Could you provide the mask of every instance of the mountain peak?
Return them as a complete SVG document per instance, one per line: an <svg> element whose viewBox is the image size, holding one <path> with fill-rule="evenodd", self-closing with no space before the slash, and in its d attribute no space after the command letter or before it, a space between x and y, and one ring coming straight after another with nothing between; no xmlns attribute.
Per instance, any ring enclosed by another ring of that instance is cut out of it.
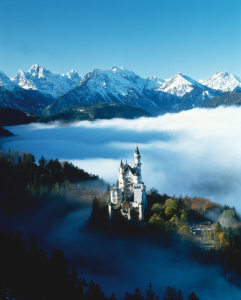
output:
<svg viewBox="0 0 241 300"><path fill-rule="evenodd" d="M216 90L220 90L223 92L233 91L233 90L237 89L241 89L241 79L236 76L228 72L221 72L219 71L210 77L204 80L200 81L202 84L208 87Z"/></svg>
<svg viewBox="0 0 241 300"><path fill-rule="evenodd" d="M39 65L35 64L26 72L19 70L19 71L13 79L12 77L12 81L16 83L23 88L29 90L37 90L43 94L52 96L53 98L57 98L71 89L77 86L81 79L76 71L72 70L68 73L62 75L54 73L46 69Z"/></svg>
<svg viewBox="0 0 241 300"><path fill-rule="evenodd" d="M200 88L204 89L204 88L201 83L198 82L190 77L187 76L182 74L183 73L177 73L165 82L159 90L165 92L172 94L178 97L182 97L183 96L187 93L191 92L195 86Z"/></svg>
<svg viewBox="0 0 241 300"><path fill-rule="evenodd" d="M37 72L45 70L47 69L45 69L41 66L36 64L31 65L33 66L27 71L31 71L29 72L33 71Z"/></svg>
<svg viewBox="0 0 241 300"><path fill-rule="evenodd" d="M4 90L11 91L16 90L14 89L18 88L18 85L11 81L11 80L5 73L0 70L0 88L1 86Z"/></svg>

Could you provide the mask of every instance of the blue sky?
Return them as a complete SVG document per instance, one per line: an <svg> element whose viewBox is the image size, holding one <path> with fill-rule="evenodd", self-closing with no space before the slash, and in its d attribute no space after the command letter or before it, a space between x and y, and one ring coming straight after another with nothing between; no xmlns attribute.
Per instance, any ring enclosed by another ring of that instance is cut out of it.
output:
<svg viewBox="0 0 241 300"><path fill-rule="evenodd" d="M0 0L1 12L1 28L0 69L10 77L14 76L19 69L26 71L35 63L57 73L65 73L74 68L82 76L96 68L108 68L112 66L124 66L145 78L149 76L158 76L165 79L180 72L196 79L204 79L219 71L228 71L240 77L241 73L241 25L240 18L241 12L239 0L201 0L68 0Z"/></svg>

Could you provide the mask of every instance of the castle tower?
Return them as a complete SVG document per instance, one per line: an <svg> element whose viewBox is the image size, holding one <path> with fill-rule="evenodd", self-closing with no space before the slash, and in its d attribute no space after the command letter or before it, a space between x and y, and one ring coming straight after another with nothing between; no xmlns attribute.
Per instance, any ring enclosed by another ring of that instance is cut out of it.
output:
<svg viewBox="0 0 241 300"><path fill-rule="evenodd" d="M119 170L118 168L119 181L119 185L118 189L119 187L123 192L124 186L124 165L121 159Z"/></svg>
<svg viewBox="0 0 241 300"><path fill-rule="evenodd" d="M137 178L136 177L137 181L136 183L141 183L142 179L141 174L141 156L137 145L135 152L134 151L134 156L135 162L134 167Z"/></svg>
<svg viewBox="0 0 241 300"><path fill-rule="evenodd" d="M139 204L139 221L144 221L144 203L142 202L140 203Z"/></svg>

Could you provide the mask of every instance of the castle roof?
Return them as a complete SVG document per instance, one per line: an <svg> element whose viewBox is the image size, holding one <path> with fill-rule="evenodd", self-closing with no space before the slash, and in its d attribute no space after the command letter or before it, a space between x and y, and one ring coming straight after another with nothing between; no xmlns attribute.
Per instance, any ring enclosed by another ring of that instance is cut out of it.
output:
<svg viewBox="0 0 241 300"><path fill-rule="evenodd" d="M124 169L124 174L126 174L129 169L130 171L134 176L134 174L135 170L129 165L127 164L125 164Z"/></svg>

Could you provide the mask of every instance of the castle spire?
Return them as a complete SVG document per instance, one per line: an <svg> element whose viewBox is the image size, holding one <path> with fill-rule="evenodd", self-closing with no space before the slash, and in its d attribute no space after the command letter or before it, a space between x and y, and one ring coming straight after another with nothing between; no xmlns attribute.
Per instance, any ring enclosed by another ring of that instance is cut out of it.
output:
<svg viewBox="0 0 241 300"><path fill-rule="evenodd" d="M140 154L138 147L137 145L136 148L135 152L136 154Z"/></svg>

